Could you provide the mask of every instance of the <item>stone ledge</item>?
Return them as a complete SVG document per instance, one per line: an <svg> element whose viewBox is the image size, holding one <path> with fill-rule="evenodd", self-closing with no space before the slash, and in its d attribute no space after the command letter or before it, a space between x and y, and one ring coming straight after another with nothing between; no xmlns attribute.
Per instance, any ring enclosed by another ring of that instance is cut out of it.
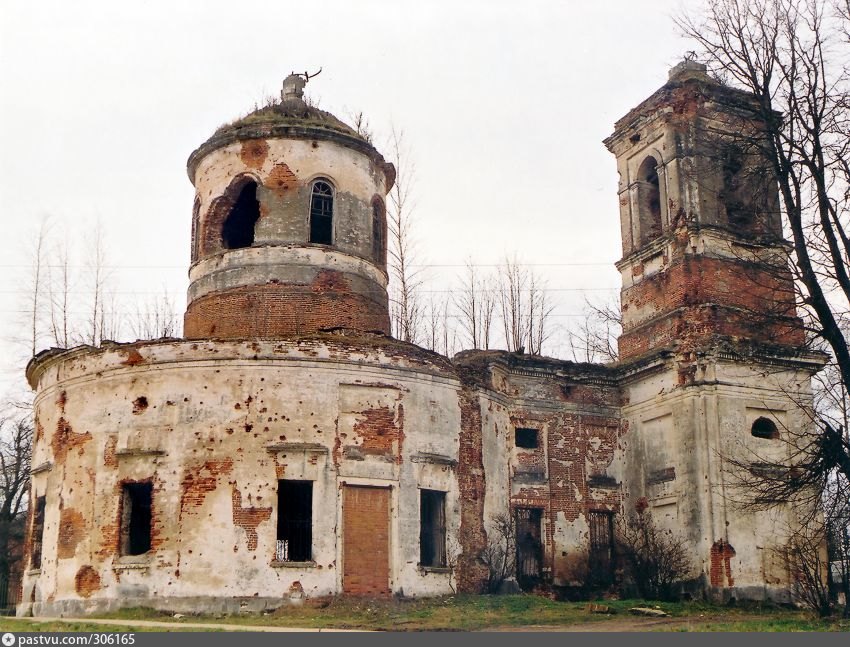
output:
<svg viewBox="0 0 850 647"><path fill-rule="evenodd" d="M317 562L313 561L284 561L275 559L270 562L270 566L274 568L314 568L317 566Z"/></svg>
<svg viewBox="0 0 850 647"><path fill-rule="evenodd" d="M300 443L293 442L289 443L279 443L267 444L265 447L266 451L271 453L276 452L282 452L286 451L295 452L299 451L311 453L321 453L328 454L329 450L326 446L316 443Z"/></svg>

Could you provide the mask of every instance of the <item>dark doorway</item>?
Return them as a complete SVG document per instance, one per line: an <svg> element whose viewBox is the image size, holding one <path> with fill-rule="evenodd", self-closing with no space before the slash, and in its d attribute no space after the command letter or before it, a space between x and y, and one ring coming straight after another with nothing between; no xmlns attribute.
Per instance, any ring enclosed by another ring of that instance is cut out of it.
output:
<svg viewBox="0 0 850 647"><path fill-rule="evenodd" d="M517 581L521 589L526 591L534 589L541 582L543 552L541 527L543 509L533 508L516 508L514 513L516 533L517 561Z"/></svg>
<svg viewBox="0 0 850 647"><path fill-rule="evenodd" d="M140 555L149 551L151 547L151 517L152 495L152 482L142 483L124 483L123 488L122 505L121 544L120 549L121 555Z"/></svg>
<svg viewBox="0 0 850 647"><path fill-rule="evenodd" d="M614 567L614 516L612 512L604 511L591 511L588 515L588 519L590 538L589 563L591 579L596 586L607 587L613 583Z"/></svg>

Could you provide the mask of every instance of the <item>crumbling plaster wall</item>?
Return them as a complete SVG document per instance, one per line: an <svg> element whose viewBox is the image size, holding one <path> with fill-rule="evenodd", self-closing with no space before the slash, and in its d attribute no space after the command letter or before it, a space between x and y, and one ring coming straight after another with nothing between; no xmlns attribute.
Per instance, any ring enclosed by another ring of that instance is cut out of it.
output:
<svg viewBox="0 0 850 647"><path fill-rule="evenodd" d="M340 488L344 482L392 487L395 499L389 521L392 537L389 579L392 590L415 594L445 593L450 591L447 573L425 573L418 568L418 487L446 490L448 503L458 501L456 474L459 419L457 383L448 364L432 354L403 344L370 345L303 340L291 342L162 342L70 351L44 361L38 374L36 416L43 435L36 441L33 465L44 466L34 479L34 494L47 496L42 572L27 574L24 600L33 600L35 613L105 608L149 599L172 607L189 600L212 609L224 599L256 598L252 604L279 603L293 592L311 596L340 592ZM281 478L313 481L313 564L275 564L277 481ZM152 550L141 556L118 556L121 482L146 480L153 482ZM456 534L456 520L447 529L451 540Z"/></svg>
<svg viewBox="0 0 850 647"><path fill-rule="evenodd" d="M626 513L633 512L639 502L646 503L656 522L687 542L692 548L693 579L702 579L718 596L786 599L789 577L777 556L796 517L790 505L768 512L753 512L740 507L743 493L739 475L726 458L755 462L780 458L788 447L783 441L753 438L750 426L759 415L774 419L785 439L809 427L804 404L810 399L810 373L801 366L731 361L715 354L701 359L691 379L684 385L674 357L646 368L625 383L623 415L631 427L625 446ZM787 396L793 392L801 398L800 406Z"/></svg>
<svg viewBox="0 0 850 647"><path fill-rule="evenodd" d="M310 198L313 180L323 178L330 180L334 188L334 246L341 252L372 261L372 200L376 195L383 199L388 189L385 172L363 153L332 141L268 138L270 139L238 141L213 151L201 159L195 172L194 183L199 201L199 231L204 231L214 201L224 195L234 178L246 174L257 179L260 216L255 229L255 245L261 245L309 242Z"/></svg>
<svg viewBox="0 0 850 647"><path fill-rule="evenodd" d="M559 371L525 368L515 355L518 367L506 368L495 362L491 372L489 388L481 392L481 424L483 464L487 477L483 510L484 526L490 542L495 536L492 521L499 514L512 515L515 508L537 508L543 511L541 532L544 553L543 576L558 585L568 584L573 578L572 565L578 556L586 553L589 540L587 518L588 511L620 512L623 465L622 438L628 429L619 416L619 394L614 383L593 383L582 368L567 362L556 362ZM516 447L514 430L519 427L538 429L538 449L526 450Z"/></svg>

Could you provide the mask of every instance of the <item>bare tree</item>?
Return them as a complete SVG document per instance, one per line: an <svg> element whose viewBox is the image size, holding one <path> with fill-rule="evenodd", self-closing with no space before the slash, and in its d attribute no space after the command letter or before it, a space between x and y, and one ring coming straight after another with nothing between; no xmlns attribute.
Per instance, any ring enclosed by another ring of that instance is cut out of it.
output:
<svg viewBox="0 0 850 647"><path fill-rule="evenodd" d="M102 223L98 221L89 235L86 253L87 260L85 264L87 281L91 296L89 306L89 311L80 341L95 346L104 338L104 328L108 327L112 330L114 319L115 310L107 310L107 302L111 300L107 295L107 291L109 276L105 238L105 234Z"/></svg>
<svg viewBox="0 0 850 647"><path fill-rule="evenodd" d="M7 413L0 420L0 583L7 583L11 574L22 569L24 542L24 513L26 506L26 499L29 489L31 452L33 428L31 419L25 415Z"/></svg>
<svg viewBox="0 0 850 647"><path fill-rule="evenodd" d="M45 303L45 287L48 264L49 231L50 225L48 218L42 218L33 240L32 245L28 283L26 292L27 296L28 340L28 346L31 356L37 352L42 339L42 322Z"/></svg>
<svg viewBox="0 0 850 647"><path fill-rule="evenodd" d="M487 276L482 276L472 259L468 258L465 263L465 272L461 279L461 284L455 300L455 304L458 314L459 324L465 335L470 348L486 350L490 348L492 327L496 306L496 298L495 289L491 278Z"/></svg>
<svg viewBox="0 0 850 647"><path fill-rule="evenodd" d="M413 213L415 205L413 199L413 188L415 180L415 167L411 159L411 153L404 140L404 133L392 128L390 144L391 156L396 169L396 180L391 191L387 213L389 240L388 250L390 277L391 320L395 337L416 344L422 322L423 308L421 301L422 275L415 262L416 252Z"/></svg>
<svg viewBox="0 0 850 647"><path fill-rule="evenodd" d="M744 133L734 142L741 151L762 161L757 165L777 189L792 248L793 269L800 295L798 301L813 347L828 351L832 362L821 378L815 437L804 431L784 430L788 457L760 460L751 456L733 462L748 492L746 504L756 509L791 503L804 512L807 521L792 538L788 551L802 580L826 577L819 551L811 543L823 540L821 519L833 524L833 502L846 503L850 478L850 439L847 432L847 392L850 385L850 350L845 332L850 310L850 109L850 3L809 0L708 0L705 13L699 18L684 16L677 21L681 29L697 43L702 57L717 77L754 95L754 132ZM805 586L814 597L807 602L820 611L823 581L811 581ZM836 496L823 496L832 489ZM799 403L808 412L808 403Z"/></svg>
<svg viewBox="0 0 850 647"><path fill-rule="evenodd" d="M537 355L541 354L543 345L551 333L550 319L554 308L549 299L545 282L532 270L522 264L515 255L507 258L498 269L498 304L501 317L507 350L511 352L527 352Z"/></svg>
<svg viewBox="0 0 850 647"><path fill-rule="evenodd" d="M164 287L162 293L146 301L142 304L137 304L135 315L130 322L131 333L138 339L156 339L168 337L176 337L180 335L180 318L175 307L173 300Z"/></svg>
<svg viewBox="0 0 850 647"><path fill-rule="evenodd" d="M486 593L497 593L504 582L516 574L516 532L512 518L506 514L498 514L492 520L487 536L487 542L479 557L487 570L487 579L485 585Z"/></svg>
<svg viewBox="0 0 850 647"><path fill-rule="evenodd" d="M778 188L792 243L794 267L802 293L802 302L813 337L824 340L835 361L844 391L850 383L850 350L841 325L850 310L850 273L847 266L850 242L847 228L850 216L850 95L848 89L846 18L830 17L828 4L811 0L709 0L703 19L681 18L678 22L683 31L698 43L710 68L727 80L755 95L759 132L744 141L749 150L764 160L765 169ZM840 431L824 424L822 449L837 448L838 452L810 465L839 471L845 480L850 478L850 447Z"/></svg>
<svg viewBox="0 0 850 647"><path fill-rule="evenodd" d="M633 513L623 518L617 526L617 536L618 554L625 563L626 572L644 599L672 600L677 597L676 585L691 576L690 549L688 544L669 530L660 528L654 522L647 508L639 504Z"/></svg>
<svg viewBox="0 0 850 647"><path fill-rule="evenodd" d="M73 328L70 309L71 305L72 277L70 263L70 253L67 238L60 243L54 245L51 255L54 260L53 264L48 265L48 294L50 329L53 342L59 348L68 348L72 345L71 336Z"/></svg>
<svg viewBox="0 0 850 647"><path fill-rule="evenodd" d="M347 114L352 126L357 133L359 135L369 143L373 143L373 134L368 119L362 111L347 111Z"/></svg>
<svg viewBox="0 0 850 647"><path fill-rule="evenodd" d="M614 362L618 360L618 351L617 340L622 331L622 316L618 298L604 302L592 302L586 298L582 320L578 324L571 327L569 332L570 346L574 361L595 363L602 362Z"/></svg>

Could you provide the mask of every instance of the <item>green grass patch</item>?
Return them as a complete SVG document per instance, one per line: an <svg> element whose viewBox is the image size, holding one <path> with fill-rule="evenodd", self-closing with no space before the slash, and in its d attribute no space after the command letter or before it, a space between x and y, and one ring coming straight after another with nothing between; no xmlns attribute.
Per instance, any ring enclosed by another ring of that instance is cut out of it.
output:
<svg viewBox="0 0 850 647"><path fill-rule="evenodd" d="M697 602L670 603L624 600L598 602L607 607L610 613L591 613L587 602L561 602L531 595L490 596L457 595L435 598L377 600L342 597L308 601L300 606L285 606L273 612L261 614L188 614L176 620L172 614L143 608L121 610L103 617L124 620L163 620L179 624L185 622L217 623L246 626L264 626L411 631L466 631L539 625L548 626L583 625L602 622L622 626L622 631L642 630L661 631L849 631L846 622L822 620L802 611L763 604L741 604L733 608ZM658 607L672 617L651 625L646 618L634 616L627 611L634 606Z"/></svg>

